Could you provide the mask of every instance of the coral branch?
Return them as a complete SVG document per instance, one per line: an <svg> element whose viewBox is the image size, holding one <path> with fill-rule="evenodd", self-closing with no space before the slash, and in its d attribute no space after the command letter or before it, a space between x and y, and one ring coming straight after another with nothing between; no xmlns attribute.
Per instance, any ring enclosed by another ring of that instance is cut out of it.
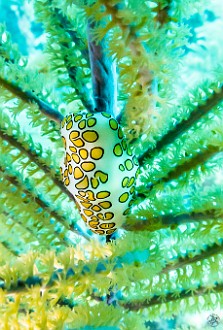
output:
<svg viewBox="0 0 223 330"><path fill-rule="evenodd" d="M78 81L77 77L80 76L78 73L81 69L73 65L71 65L67 59L67 58L65 55L64 62L66 66L69 77L72 81L73 82L72 86L75 90L79 97L83 105L89 112L93 113L94 111L94 104L92 99L89 95L89 90L82 82Z"/></svg>
<svg viewBox="0 0 223 330"><path fill-rule="evenodd" d="M116 68L115 63L107 53L106 50L107 47L105 37L97 44L93 37L92 32L94 29L95 24L88 22L88 41L90 62L92 74L93 94L94 94L95 106L97 111L104 111L114 116L116 105L117 91L117 87Z"/></svg>
<svg viewBox="0 0 223 330"><path fill-rule="evenodd" d="M172 143L175 139L186 131L199 120L210 111L214 108L213 107L223 100L223 84L218 92L214 92L209 99L207 99L205 104L201 105L200 105L193 111L191 113L188 119L181 122L175 126L173 130L170 131L163 136L162 135L162 139L157 142L156 146L152 151L148 150L138 158L139 164L142 165L146 158L151 158L155 155L154 154L159 152L162 148Z"/></svg>
<svg viewBox="0 0 223 330"><path fill-rule="evenodd" d="M219 245L215 244L212 245L214 246L208 246L206 250L203 252L193 257L186 256L184 257L179 258L178 261L174 264L170 264L166 265L166 267L162 269L161 273L166 273L173 270L177 269L189 264L191 265L191 264L208 258L216 254L221 253L223 252L223 244Z"/></svg>
<svg viewBox="0 0 223 330"><path fill-rule="evenodd" d="M63 29L64 30L69 34L72 40L77 48L81 53L83 58L86 60L87 64L89 64L89 54L88 49L86 45L84 40L79 36L77 31L74 31L74 27L70 24L69 20L63 15L61 14L59 9L58 8L54 8L54 14L58 20ZM51 9L51 12L53 15L52 11Z"/></svg>
<svg viewBox="0 0 223 330"><path fill-rule="evenodd" d="M4 79L0 77L0 85L1 85L15 95L27 103L32 102L36 102L38 106L40 111L46 116L50 118L52 120L59 123L63 120L63 116L61 113L54 109L48 104L44 101L40 99L31 92L29 91L24 91L18 86L17 86L11 82L9 82Z"/></svg>
<svg viewBox="0 0 223 330"><path fill-rule="evenodd" d="M40 195L34 195L34 193L32 190L28 189L23 189L23 192L28 196L32 198L39 206L45 210L61 224L66 226L66 218L65 218L60 215L54 210L53 211L50 207L50 203L47 202L40 197ZM20 184L19 180L16 176L5 174L4 176L6 180L7 180L11 183L16 186L20 186ZM0 172L5 172L4 167L3 169L0 165ZM76 230L75 230L70 227L69 229L74 232L76 233Z"/></svg>
<svg viewBox="0 0 223 330"><path fill-rule="evenodd" d="M7 293L15 294L16 293L23 292L27 291L27 287L31 287L36 285L40 285L42 283L42 279L37 275L35 276L30 277L24 281L19 279L17 283L17 286L13 285L12 288L7 290ZM2 283L0 284L0 288L6 290L5 285L6 284ZM1 278L0 279L1 281L5 281Z"/></svg>
<svg viewBox="0 0 223 330"><path fill-rule="evenodd" d="M66 54L64 60L64 61L69 77L73 83L73 87L78 95L82 103L86 109L90 112L94 112L94 103L90 95L89 90L86 85L82 81L78 81L77 77L80 77L80 74L77 73L84 69L79 67L78 67L70 63ZM74 30L68 19L63 15L60 12L56 7L53 11L55 19L58 21L58 25L62 26L64 30L68 33L71 39L75 43L75 47L80 51L82 56L86 61L88 66L90 67L89 58L89 54L88 49L83 40L78 34L78 32ZM62 42L62 46L70 50L70 43L66 42Z"/></svg>
<svg viewBox="0 0 223 330"><path fill-rule="evenodd" d="M54 176L52 176L52 169L51 169L43 163L39 156L38 156L34 150L26 149L24 147L20 142L18 142L14 136L6 135L8 134L0 129L0 138L1 138L6 141L11 145L13 146L29 157L30 161L35 163L40 169L46 173L59 189L64 193L74 202L74 198L72 194L65 188L64 184L60 181L58 177Z"/></svg>
<svg viewBox="0 0 223 330"><path fill-rule="evenodd" d="M19 221L16 219L15 218L11 213L7 211L3 211L2 214L8 219L10 218L11 219L16 223L17 223L21 226L26 228L25 229L31 234L34 235L37 240L38 240L37 236L35 235L34 234L32 230L31 231L30 227L26 227L24 225L21 221Z"/></svg>
<svg viewBox="0 0 223 330"><path fill-rule="evenodd" d="M217 216L215 210L210 210L208 211L203 213L199 213L183 214L178 216L168 215L163 216L158 218L145 219L145 220L136 219L134 216L130 216L127 220L122 226L122 228L128 231L145 231L147 230L152 231L157 229L156 225L163 228L164 227L175 225L179 225L185 223L191 222L195 222L212 219L219 218L219 214Z"/></svg>
<svg viewBox="0 0 223 330"><path fill-rule="evenodd" d="M161 297L162 296L155 295L150 299L148 299L144 301L134 301L126 303L120 302L119 303L123 308L134 311L137 311L141 309L150 307L154 305L159 305L165 303L165 304L171 301L174 301L183 299L188 298L194 296L202 296L208 294L210 294L209 289L208 291L206 287L200 286L198 285L197 289L195 290L185 290L183 289L179 294L175 295L174 292L167 293L166 295ZM216 292L222 292L223 290L223 284L218 284L218 282L214 288L215 293ZM163 299L161 298L165 298L165 300Z"/></svg>
<svg viewBox="0 0 223 330"><path fill-rule="evenodd" d="M142 60L142 58L146 58L146 54L147 52L143 44L140 39L138 31L146 24L146 17L142 17L140 22L137 24L133 23L129 24L125 22L125 16L120 15L120 11L129 11L125 6L124 2L119 2L117 5L109 1L104 1L103 3L106 8L107 12L111 15L113 20L120 28L123 32L123 37L125 38L126 46L131 50L132 54L133 62L137 71L137 81L140 87L139 90L142 93L144 89L148 94L151 94L151 91L153 76L150 69L148 67Z"/></svg>
<svg viewBox="0 0 223 330"><path fill-rule="evenodd" d="M198 154L193 158L189 159L185 159L186 161L184 164L180 165L174 169L170 173L167 177L161 178L163 179L158 182L167 182L178 178L185 173L190 171L196 167L200 165L204 165L204 163L215 156L219 151L219 147L212 146L208 146L204 151ZM153 186L150 186L151 190Z"/></svg>
<svg viewBox="0 0 223 330"><path fill-rule="evenodd" d="M9 243L6 241L2 241L0 242L9 252L10 250L10 254L11 253L16 257L20 256L19 255L19 252L11 247ZM0 286L1 288L1 284Z"/></svg>
<svg viewBox="0 0 223 330"><path fill-rule="evenodd" d="M66 227L67 221L66 217L64 217L57 213L57 211L51 209L50 207L50 203L49 203L41 198L41 195L35 195L33 191L30 189L23 189L23 190L26 195L31 197L40 207L44 209L61 224ZM75 233L75 234L80 235L86 239L89 240L89 236L85 234L77 224L75 224L75 228L73 228L73 225L69 225L69 230ZM5 178L14 185L16 186L20 185L19 180L17 176L9 175L5 174ZM0 165L0 171L4 173L6 171Z"/></svg>
<svg viewBox="0 0 223 330"><path fill-rule="evenodd" d="M18 149L19 150L24 154L25 154L29 157L30 161L35 163L38 167L46 173L58 188L69 197L69 199L73 201L76 204L75 198L73 196L65 187L63 183L59 180L59 178L55 176L52 176L52 170L47 166L41 162L41 160L34 150L26 150L23 146L23 145L18 142L14 136L10 136L8 135L0 129L0 138L1 138L6 141L11 145ZM78 224L75 224L76 229L75 229L77 233L86 239L89 240L89 236L85 234L79 226Z"/></svg>

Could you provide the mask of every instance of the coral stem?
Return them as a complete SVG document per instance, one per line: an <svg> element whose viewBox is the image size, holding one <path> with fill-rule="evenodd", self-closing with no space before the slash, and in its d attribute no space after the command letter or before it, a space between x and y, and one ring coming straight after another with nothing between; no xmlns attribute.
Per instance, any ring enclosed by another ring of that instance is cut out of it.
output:
<svg viewBox="0 0 223 330"><path fill-rule="evenodd" d="M168 173L170 173L167 177L161 178L163 179L158 182L167 182L178 178L185 173L187 173L193 169L200 165L204 165L205 163L206 162L210 160L218 154L220 150L218 146L208 146L205 150L201 152L194 157L189 159L183 164L178 166L170 172ZM152 186L150 186L150 189L152 189Z"/></svg>
<svg viewBox="0 0 223 330"><path fill-rule="evenodd" d="M152 231L157 229L155 225L157 224L160 227L168 227L172 225L179 225L184 223L195 222L218 218L220 217L215 214L215 210L209 210L209 211L202 213L180 214L182 215L176 216L170 215L166 215L158 218L154 218L142 220L137 219L133 217L129 217L126 222L122 226L122 228L128 231L144 231L148 230Z"/></svg>
<svg viewBox="0 0 223 330"><path fill-rule="evenodd" d="M165 294L165 300L160 299L161 297L157 295L155 295L150 299L148 299L144 301L140 301L125 303L120 303L121 306L126 309L138 311L140 309L146 308L150 307L154 305L159 305L165 303L165 304L171 301L179 300L187 298L194 296L202 296L211 293L207 289L206 287L197 285L199 287L195 290L185 290L183 289L180 293L176 295L175 296L173 292ZM214 291L217 292L222 292L223 290L223 284L216 284L215 288L214 286Z"/></svg>
<svg viewBox="0 0 223 330"><path fill-rule="evenodd" d="M56 176L52 176L52 171L48 166L41 162L41 160L34 150L26 149L24 147L20 142L18 142L14 136L6 135L8 134L0 129L0 138L1 138L6 141L11 145L18 149L19 150L24 154L29 157L30 161L35 163L43 172L50 176L50 178L60 190L64 193L73 201L74 199L73 195L67 190L63 184Z"/></svg>
<svg viewBox="0 0 223 330"><path fill-rule="evenodd" d="M76 206L76 202L72 194L68 191L64 185L56 176L52 176L52 171L49 167L42 163L35 151L27 150L17 141L15 137L7 135L6 133L0 130L0 138L1 138L6 141L11 145L12 145L23 153L27 155L29 157L30 161L34 162L36 165L48 175L50 176L50 178L59 189L68 196L70 200L74 201ZM80 227L77 224L75 225L77 233L86 239L89 240L89 236L85 234Z"/></svg>
<svg viewBox="0 0 223 330"><path fill-rule="evenodd" d="M41 198L40 196L36 195L34 195L32 191L28 189L23 189L23 191L26 195L31 197L39 206L47 211L53 217L60 223L63 225L67 224L66 223L66 219L59 215L56 211L51 209L50 207L50 203L48 203ZM3 177L11 183L16 186L19 186L20 184L18 178L15 176L9 175L7 174ZM3 170L5 169L0 166L0 172L6 172ZM72 230L70 231L77 232L71 228L68 229Z"/></svg>
<svg viewBox="0 0 223 330"><path fill-rule="evenodd" d="M219 245L215 244L212 245L214 246L208 246L206 250L199 254L192 257L187 256L179 258L177 262L174 264L167 264L165 268L162 269L161 273L166 273L168 272L184 266L190 264L206 259L212 256L223 252L223 244Z"/></svg>
<svg viewBox="0 0 223 330"><path fill-rule="evenodd" d="M82 69L83 72L83 68L73 65L69 62L67 54L64 57L64 63L66 67L69 77L73 83L72 86L75 90L81 101L84 107L90 112L94 112L94 104L92 99L90 96L89 90L86 85L82 81L78 81L77 76L78 78ZM87 63L88 67L90 67L89 58L89 54L88 49L83 39L79 36L77 31L75 31L73 27L65 16L61 14L59 10L56 7L53 12L56 22L58 22L58 27L63 26L63 28L69 35L71 39L74 43L76 48L81 52L83 59L85 59ZM62 45L64 47L68 50L70 49L71 42L63 42Z"/></svg>
<svg viewBox="0 0 223 330"><path fill-rule="evenodd" d="M214 92L209 99L207 99L205 104L200 105L193 111L191 113L188 119L182 121L174 127L174 129L168 132L164 135L162 137L157 143L155 149L151 150L148 150L144 153L138 158L139 164L142 165L146 158L151 158L155 155L154 154L159 152L162 148L172 143L178 136L182 135L185 131L189 130L192 125L193 125L205 115L215 107L218 103L222 101L223 97L223 84L218 92Z"/></svg>
<svg viewBox="0 0 223 330"><path fill-rule="evenodd" d="M63 120L63 115L58 111L52 108L49 104L44 101L40 99L31 92L29 91L24 91L18 86L17 86L11 82L9 82L4 79L0 77L0 85L1 85L15 95L27 103L32 102L38 103L37 104L41 112L52 120L59 123Z"/></svg>
<svg viewBox="0 0 223 330"><path fill-rule="evenodd" d="M92 76L93 92L95 104L96 111L103 111L108 113L114 116L116 106L117 92L117 88L116 67L115 63L110 56L106 53L106 43L105 36L100 42L96 43L94 39L92 32L94 28L94 23L88 22L88 37L89 53Z"/></svg>

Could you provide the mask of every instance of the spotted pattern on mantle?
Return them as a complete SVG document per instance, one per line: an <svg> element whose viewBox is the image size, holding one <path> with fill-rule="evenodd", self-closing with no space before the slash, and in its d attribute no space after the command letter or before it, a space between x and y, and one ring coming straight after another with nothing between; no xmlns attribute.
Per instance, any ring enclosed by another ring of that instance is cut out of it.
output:
<svg viewBox="0 0 223 330"><path fill-rule="evenodd" d="M61 167L62 178L65 185L75 198L81 217L90 229L95 233L102 235L109 235L115 232L122 224L125 220L126 215L129 213L129 209L131 198L134 192L135 179L138 173L138 165L136 159L128 145L121 128L118 122L107 113L102 112L93 114L70 114L61 122L61 132L65 150L64 161Z"/></svg>

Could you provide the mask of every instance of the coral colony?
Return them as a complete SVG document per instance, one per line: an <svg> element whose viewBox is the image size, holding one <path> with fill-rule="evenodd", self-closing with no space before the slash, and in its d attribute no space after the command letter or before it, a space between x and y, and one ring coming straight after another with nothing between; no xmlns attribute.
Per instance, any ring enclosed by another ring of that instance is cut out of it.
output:
<svg viewBox="0 0 223 330"><path fill-rule="evenodd" d="M0 329L70 330L109 329L117 330L174 329L200 329L222 323L223 279L222 249L223 245L223 153L223 112L222 25L223 5L221 1L185 0L124 1L114 0L31 0L8 0L1 3L0 19L0 174Z"/></svg>

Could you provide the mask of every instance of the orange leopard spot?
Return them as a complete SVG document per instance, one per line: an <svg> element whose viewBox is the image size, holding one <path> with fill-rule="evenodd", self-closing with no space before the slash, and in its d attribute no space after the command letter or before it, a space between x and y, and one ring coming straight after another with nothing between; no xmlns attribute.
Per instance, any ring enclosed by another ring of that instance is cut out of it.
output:
<svg viewBox="0 0 223 330"><path fill-rule="evenodd" d="M67 122L66 129L69 130L73 127L73 121L71 120L68 124Z"/></svg>
<svg viewBox="0 0 223 330"><path fill-rule="evenodd" d="M88 188L89 184L89 181L87 176L85 176L84 179L77 183L75 186L77 189L84 189Z"/></svg>
<svg viewBox="0 0 223 330"><path fill-rule="evenodd" d="M103 215L105 215L105 220L109 220L113 218L114 217L114 213L112 212L107 212Z"/></svg>
<svg viewBox="0 0 223 330"><path fill-rule="evenodd" d="M130 177L132 178L130 179L128 184L127 187L131 187L134 183L135 182L135 178L134 177Z"/></svg>
<svg viewBox="0 0 223 330"><path fill-rule="evenodd" d="M101 191L99 192L98 192L96 196L98 199L102 199L106 198L110 196L110 192L108 191Z"/></svg>
<svg viewBox="0 0 223 330"><path fill-rule="evenodd" d="M80 157L76 154L72 154L71 156L75 163L79 164L80 162Z"/></svg>
<svg viewBox="0 0 223 330"><path fill-rule="evenodd" d="M121 171L125 171L125 168L123 164L121 164L120 163L119 168Z"/></svg>
<svg viewBox="0 0 223 330"><path fill-rule="evenodd" d="M88 216L94 215L93 214L93 212L89 210L84 209L83 212Z"/></svg>
<svg viewBox="0 0 223 330"><path fill-rule="evenodd" d="M101 213L98 214L98 218L102 220L109 220L113 218L114 217L114 213L112 212L107 212L103 214Z"/></svg>
<svg viewBox="0 0 223 330"><path fill-rule="evenodd" d="M83 196L75 195L76 198L82 201L87 202L89 201L87 199L82 197Z"/></svg>
<svg viewBox="0 0 223 330"><path fill-rule="evenodd" d="M130 208L127 208L123 213L123 215L128 215L130 211Z"/></svg>
<svg viewBox="0 0 223 330"><path fill-rule="evenodd" d="M133 194L135 190L135 189L134 185L130 190L130 194Z"/></svg>
<svg viewBox="0 0 223 330"><path fill-rule="evenodd" d="M93 127L96 123L96 119L95 118L91 118L87 120L87 123L88 127Z"/></svg>
<svg viewBox="0 0 223 330"><path fill-rule="evenodd" d="M72 131L69 136L71 142L74 142L72 141L79 137L80 133L77 131Z"/></svg>
<svg viewBox="0 0 223 330"><path fill-rule="evenodd" d="M92 206L92 203L86 202L81 202L82 206L88 209Z"/></svg>
<svg viewBox="0 0 223 330"><path fill-rule="evenodd" d="M114 227L115 225L115 223L104 223L99 226L99 227L103 229L109 229Z"/></svg>
<svg viewBox="0 0 223 330"><path fill-rule="evenodd" d="M94 170L95 166L96 165L92 162L83 162L81 165L82 169L87 172L89 172L93 170Z"/></svg>
<svg viewBox="0 0 223 330"><path fill-rule="evenodd" d="M120 144L116 144L113 150L114 155L118 157L122 156L123 152L122 148Z"/></svg>
<svg viewBox="0 0 223 330"><path fill-rule="evenodd" d="M82 135L83 139L87 142L92 143L97 141L99 136L97 132L93 130L88 130L82 133Z"/></svg>
<svg viewBox="0 0 223 330"><path fill-rule="evenodd" d="M84 175L84 174L80 168L79 167L75 167L74 170L74 178L77 180L83 177Z"/></svg>
<svg viewBox="0 0 223 330"><path fill-rule="evenodd" d="M121 142L123 148L125 151L127 147L127 143L125 139L124 138Z"/></svg>
<svg viewBox="0 0 223 330"><path fill-rule="evenodd" d="M103 209L107 209L111 207L112 206L111 202L107 201L103 201L105 202L101 202L99 203L100 207L105 208Z"/></svg>
<svg viewBox="0 0 223 330"><path fill-rule="evenodd" d="M98 187L99 183L98 179L94 178L89 179L91 180L91 185L93 189L96 189Z"/></svg>
<svg viewBox="0 0 223 330"><path fill-rule="evenodd" d="M68 167L68 171L70 175L72 174L73 170L71 164L69 164Z"/></svg>
<svg viewBox="0 0 223 330"><path fill-rule="evenodd" d="M100 157L101 159L104 153L104 149L103 149L100 147L94 147L96 148L92 148L90 153L91 157L92 158L96 160L100 159Z"/></svg>
<svg viewBox="0 0 223 330"><path fill-rule="evenodd" d="M108 174L104 173L106 172L101 171L97 171L95 174L95 177L101 179L99 180L103 183L106 183L108 179Z"/></svg>
<svg viewBox="0 0 223 330"><path fill-rule="evenodd" d="M84 141L80 138L77 139L72 141L72 142L75 146L79 148L79 147L83 147L85 143L84 142Z"/></svg>
<svg viewBox="0 0 223 330"><path fill-rule="evenodd" d="M85 193L88 195L86 195L89 200L91 201L95 201L96 200L94 194L94 192L90 190L89 190Z"/></svg>
<svg viewBox="0 0 223 330"><path fill-rule="evenodd" d="M92 211L93 209L96 213L97 212L101 211L101 209L98 205L94 205L92 208Z"/></svg>
<svg viewBox="0 0 223 330"><path fill-rule="evenodd" d="M115 119L111 118L109 121L110 128L113 130L117 130L118 128L118 123Z"/></svg>
<svg viewBox="0 0 223 330"><path fill-rule="evenodd" d="M122 181L122 186L123 188L126 187L129 180L128 176L127 178L126 176Z"/></svg>
<svg viewBox="0 0 223 330"><path fill-rule="evenodd" d="M102 111L104 112L100 112L102 113L100 114L106 118L111 118L111 115L106 112Z"/></svg>
<svg viewBox="0 0 223 330"><path fill-rule="evenodd" d="M78 152L77 151L77 149L75 147L71 146L69 146L70 151L74 153Z"/></svg>
<svg viewBox="0 0 223 330"><path fill-rule="evenodd" d="M99 222L97 221L89 221L88 223L90 227L95 228L95 229L99 227L98 226Z"/></svg>
<svg viewBox="0 0 223 330"><path fill-rule="evenodd" d="M83 220L87 223L87 218L82 214L80 214Z"/></svg>
<svg viewBox="0 0 223 330"><path fill-rule="evenodd" d="M69 185L70 181L68 177L66 177L64 181L64 183L67 187Z"/></svg>
<svg viewBox="0 0 223 330"><path fill-rule="evenodd" d="M110 235L116 231L118 229L116 228L114 229L110 229L106 231L106 235Z"/></svg>
<svg viewBox="0 0 223 330"><path fill-rule="evenodd" d="M71 157L69 153L66 153L66 161L69 162L71 161Z"/></svg>
<svg viewBox="0 0 223 330"><path fill-rule="evenodd" d="M82 120L78 123L79 130L80 129L84 129L86 126L86 120L84 119Z"/></svg>
<svg viewBox="0 0 223 330"><path fill-rule="evenodd" d="M86 196L86 192L82 191L78 191L79 195L84 196Z"/></svg>
<svg viewBox="0 0 223 330"><path fill-rule="evenodd" d="M79 154L82 159L86 159L88 157L88 153L87 149L80 149Z"/></svg>
<svg viewBox="0 0 223 330"><path fill-rule="evenodd" d="M122 139L124 137L123 132L120 126L118 130L118 135L119 139Z"/></svg>
<svg viewBox="0 0 223 330"><path fill-rule="evenodd" d="M123 203L127 201L129 197L129 193L127 192L123 193L119 198L119 202Z"/></svg>
<svg viewBox="0 0 223 330"><path fill-rule="evenodd" d="M83 116L81 115L76 115L74 118L75 123L76 122L82 119Z"/></svg>
<svg viewBox="0 0 223 330"><path fill-rule="evenodd" d="M66 150L66 140L64 136L62 136L62 139L65 150Z"/></svg>
<svg viewBox="0 0 223 330"><path fill-rule="evenodd" d="M125 162L126 169L130 171L131 170L133 169L133 164L131 160L129 159L128 158Z"/></svg>

